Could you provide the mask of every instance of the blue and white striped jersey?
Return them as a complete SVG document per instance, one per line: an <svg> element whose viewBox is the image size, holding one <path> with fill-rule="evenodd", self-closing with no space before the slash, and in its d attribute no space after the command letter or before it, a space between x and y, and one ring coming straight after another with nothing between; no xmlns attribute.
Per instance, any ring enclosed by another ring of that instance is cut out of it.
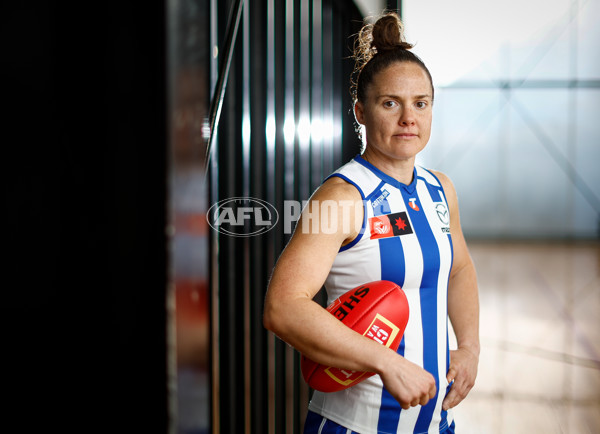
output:
<svg viewBox="0 0 600 434"><path fill-rule="evenodd" d="M439 433L445 430L453 419L451 412L441 411L442 402L449 388L446 376L449 364L447 297L448 283L453 257L452 242L449 227L449 210L441 183L429 170L416 166L411 185L400 183L358 156L332 174L352 184L358 189L364 200L364 219L361 233L353 242L340 249L325 284L329 303L347 291L363 283L378 280L388 280L397 283L405 292L409 302L410 314L404 337L398 351L401 355L430 372L436 380L438 395L426 405L403 410L395 399L385 390L379 376L375 375L357 385L343 391L332 393L315 392L309 406L311 410L360 434L399 433Z"/></svg>

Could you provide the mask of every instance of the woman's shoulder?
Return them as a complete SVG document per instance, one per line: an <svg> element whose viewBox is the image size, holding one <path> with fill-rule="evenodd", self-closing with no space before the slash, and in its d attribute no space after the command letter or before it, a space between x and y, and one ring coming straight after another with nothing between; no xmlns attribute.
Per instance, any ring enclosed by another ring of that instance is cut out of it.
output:
<svg viewBox="0 0 600 434"><path fill-rule="evenodd" d="M332 200L336 201L349 200L358 201L362 200L361 194L357 187L343 178L338 176L331 176L321 184L321 185L315 192L311 198L311 200L317 198L320 200Z"/></svg>

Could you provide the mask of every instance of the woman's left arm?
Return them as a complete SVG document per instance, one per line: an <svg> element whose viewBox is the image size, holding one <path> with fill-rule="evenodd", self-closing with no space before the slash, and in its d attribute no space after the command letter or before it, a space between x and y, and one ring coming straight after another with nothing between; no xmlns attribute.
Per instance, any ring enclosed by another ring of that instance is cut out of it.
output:
<svg viewBox="0 0 600 434"><path fill-rule="evenodd" d="M468 250L461 228L457 196L454 186L448 177L442 173L436 172L445 191L450 213L450 229L452 238L454 254L453 264L450 275L448 291L448 313L457 339L458 349L451 352L450 366L447 375L448 382L454 382L443 403L443 409L447 410L459 404L467 395L474 385L477 373L480 349L479 336L479 302L477 278L474 264Z"/></svg>

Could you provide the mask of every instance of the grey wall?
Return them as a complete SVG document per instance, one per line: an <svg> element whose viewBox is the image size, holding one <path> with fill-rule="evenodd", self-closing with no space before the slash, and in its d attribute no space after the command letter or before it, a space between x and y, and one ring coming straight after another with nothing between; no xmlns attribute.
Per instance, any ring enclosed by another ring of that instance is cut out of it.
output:
<svg viewBox="0 0 600 434"><path fill-rule="evenodd" d="M416 51L430 67L436 86L436 98L431 142L420 158L424 165L446 172L453 179L459 194L464 232L467 236L487 238L562 239L598 238L600 217L600 121L600 62L596 53L600 52L600 32L596 24L600 16L600 1L553 0L545 7L536 7L536 1L527 1L516 16L518 2L510 0L495 9L481 6L468 8L469 0L456 0L452 6L434 3L429 6L441 14L432 15L414 0L404 2L404 21Z"/></svg>

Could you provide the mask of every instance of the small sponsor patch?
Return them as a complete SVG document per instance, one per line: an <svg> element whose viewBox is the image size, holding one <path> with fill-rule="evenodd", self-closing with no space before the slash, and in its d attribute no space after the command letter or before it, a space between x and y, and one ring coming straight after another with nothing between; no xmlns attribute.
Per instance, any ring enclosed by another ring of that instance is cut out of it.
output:
<svg viewBox="0 0 600 434"><path fill-rule="evenodd" d="M381 191L381 195L376 198L376 199L372 201L372 207L375 208L381 204L390 194L386 189L382 189Z"/></svg>
<svg viewBox="0 0 600 434"><path fill-rule="evenodd" d="M388 214L369 218L369 222L371 233L371 239L377 239L403 235L412 234L413 230L406 212L400 212L398 213Z"/></svg>
<svg viewBox="0 0 600 434"><path fill-rule="evenodd" d="M435 209L440 223L442 223L440 227L443 233L450 234L450 229L449 225L450 221L450 217L449 212L447 206L443 203L436 203Z"/></svg>

